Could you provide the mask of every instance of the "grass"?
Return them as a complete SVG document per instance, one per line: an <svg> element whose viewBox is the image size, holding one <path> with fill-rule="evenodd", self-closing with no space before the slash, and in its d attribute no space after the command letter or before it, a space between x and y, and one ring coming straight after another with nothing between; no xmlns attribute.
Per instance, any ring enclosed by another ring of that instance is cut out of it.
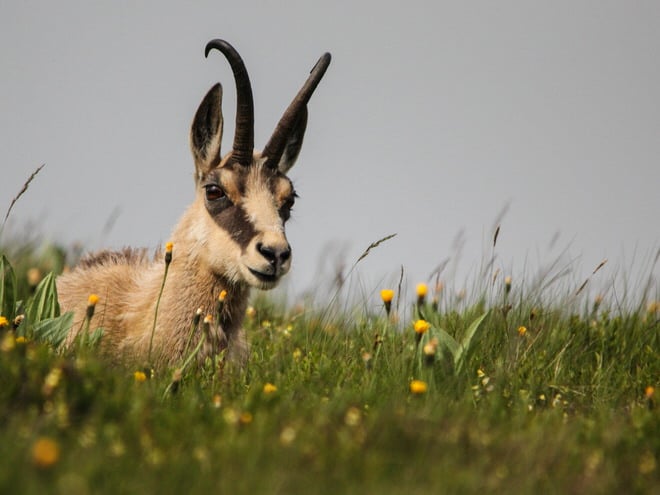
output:
<svg viewBox="0 0 660 495"><path fill-rule="evenodd" d="M545 297L514 282L475 284L470 295L457 297L444 290L436 303L430 296L409 299L410 314L399 323L382 308L346 311L339 302L322 310L292 310L259 294L245 319L252 345L249 366L241 371L222 361L187 367L180 379L173 380L173 369L156 369L151 379L136 365L111 366L95 353L93 346L78 346L71 352L59 351L42 327L53 330L57 309L52 283L28 284L27 270L36 264L43 273L62 263L28 250L11 249L15 283L9 291L8 261L3 266L3 295L16 294L10 306L0 301L8 317L0 335L0 493L394 493L657 493L660 488L660 417L657 401L660 372L658 303L616 306L565 290L566 298L547 292ZM425 319L431 326L418 336L412 328L415 319ZM13 331L13 318L24 310L29 316ZM413 380L423 382L421 387L410 387Z"/></svg>

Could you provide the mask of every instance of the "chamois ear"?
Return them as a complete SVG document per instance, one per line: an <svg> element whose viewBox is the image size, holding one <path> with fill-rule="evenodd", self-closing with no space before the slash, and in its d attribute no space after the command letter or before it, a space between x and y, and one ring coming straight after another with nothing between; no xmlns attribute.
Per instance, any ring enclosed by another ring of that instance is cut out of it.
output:
<svg viewBox="0 0 660 495"><path fill-rule="evenodd" d="M218 83L211 88L202 101L194 117L190 134L190 144L195 164L197 181L199 180L219 164L221 159L221 145L223 129L223 121L221 105L222 101L222 85Z"/></svg>
<svg viewBox="0 0 660 495"><path fill-rule="evenodd" d="M304 135L306 129L308 114L307 108L305 105L301 110L297 119L287 138L283 153L277 165L278 170L283 173L286 174L295 163L302 147Z"/></svg>

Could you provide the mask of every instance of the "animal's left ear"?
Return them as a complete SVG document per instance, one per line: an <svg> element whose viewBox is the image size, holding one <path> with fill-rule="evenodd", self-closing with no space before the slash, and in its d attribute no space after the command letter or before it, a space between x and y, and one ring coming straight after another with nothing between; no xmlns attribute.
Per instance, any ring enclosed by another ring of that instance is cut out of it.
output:
<svg viewBox="0 0 660 495"><path fill-rule="evenodd" d="M306 129L308 113L306 105L301 110L297 120L287 138L282 155L277 165L278 170L284 174L286 174L295 163L302 147L304 135Z"/></svg>
<svg viewBox="0 0 660 495"><path fill-rule="evenodd" d="M223 129L223 120L221 107L222 101L222 86L218 83L211 88L201 103L194 117L190 133L190 144L195 164L197 181L199 180L220 163L221 157L221 145Z"/></svg>

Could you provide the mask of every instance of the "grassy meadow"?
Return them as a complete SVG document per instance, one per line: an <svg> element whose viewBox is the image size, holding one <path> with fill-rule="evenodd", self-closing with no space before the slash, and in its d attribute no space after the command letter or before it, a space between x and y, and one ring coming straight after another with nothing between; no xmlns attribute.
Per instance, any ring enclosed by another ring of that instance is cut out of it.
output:
<svg viewBox="0 0 660 495"><path fill-rule="evenodd" d="M431 286L421 284L409 293L399 286L371 288L370 297L350 298L340 286L328 302L320 304L285 304L266 294L256 294L244 320L251 343L249 366L240 370L221 357L198 364L193 352L206 333L191 307L192 344L190 357L172 369L153 369L146 363L109 363L95 350L103 330L86 328L68 350L61 345L72 316L60 313L54 279L76 256L75 252L35 241L3 239L0 245L0 493L32 494L165 493L315 493L320 494L383 493L660 493L660 336L660 304L652 267L637 300L590 296L584 284L573 287L552 270L526 280L510 279L487 264L468 291L457 292L437 278ZM370 245L359 261L387 238Z"/></svg>

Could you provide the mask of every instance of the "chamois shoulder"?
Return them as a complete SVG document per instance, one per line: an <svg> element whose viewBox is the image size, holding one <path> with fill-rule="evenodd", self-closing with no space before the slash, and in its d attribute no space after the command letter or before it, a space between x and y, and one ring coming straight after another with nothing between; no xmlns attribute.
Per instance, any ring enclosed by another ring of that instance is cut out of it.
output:
<svg viewBox="0 0 660 495"><path fill-rule="evenodd" d="M126 247L118 251L104 250L85 255L78 263L78 268L87 269L95 267L102 267L124 265L136 266L148 264L153 260L149 255L147 248L136 248Z"/></svg>

